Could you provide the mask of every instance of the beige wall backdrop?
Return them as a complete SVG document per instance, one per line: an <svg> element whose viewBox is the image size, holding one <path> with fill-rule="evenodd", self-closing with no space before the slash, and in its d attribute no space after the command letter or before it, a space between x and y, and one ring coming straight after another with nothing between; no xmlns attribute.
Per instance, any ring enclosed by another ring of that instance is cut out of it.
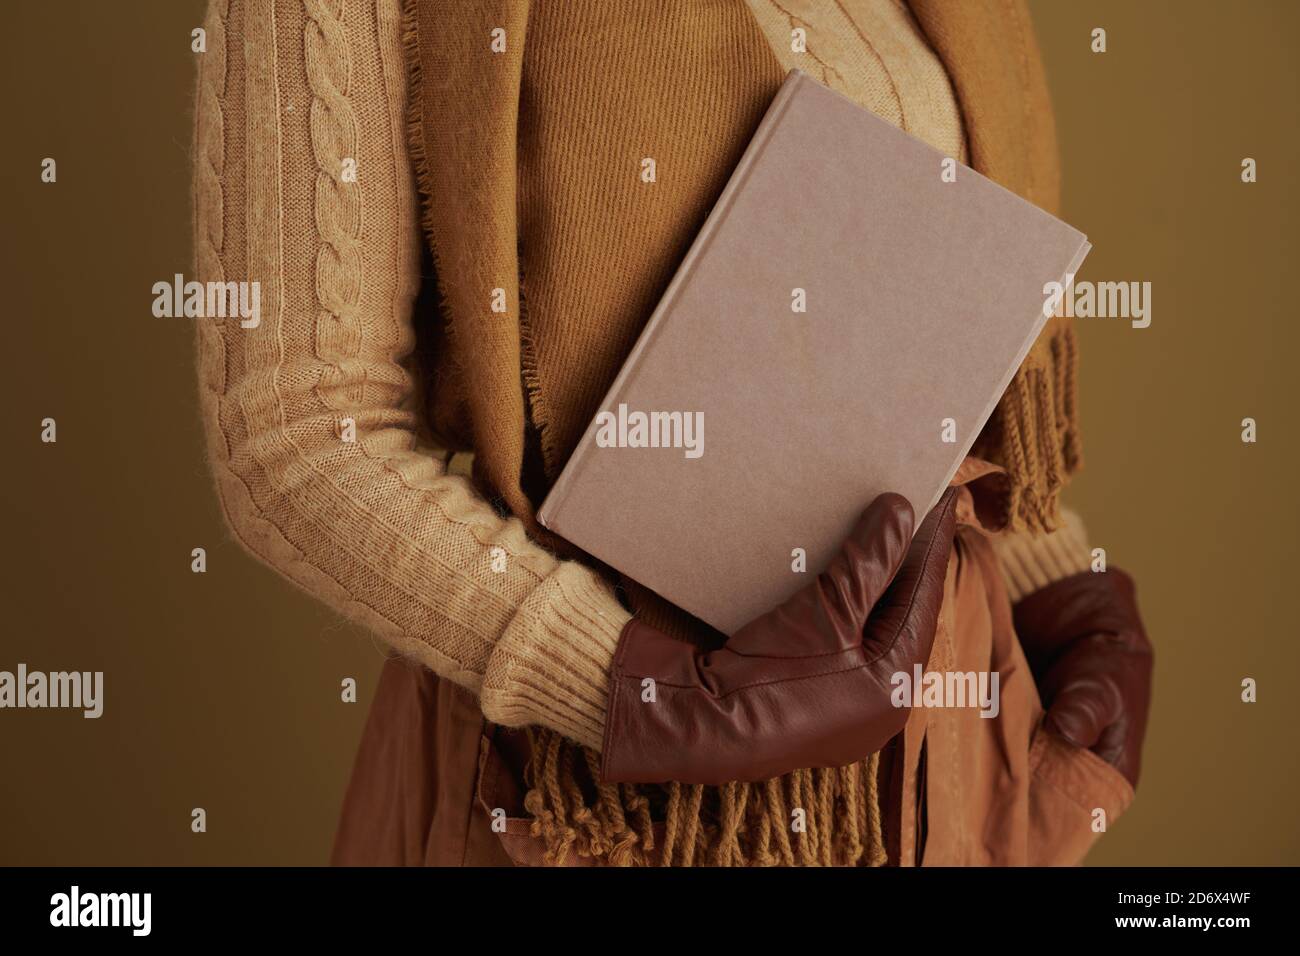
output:
<svg viewBox="0 0 1300 956"><path fill-rule="evenodd" d="M69 711L0 711L0 864L323 864L384 648L248 558L225 532L203 458L188 320L153 318L151 284L190 270L189 144L193 69L189 32L202 21L200 0L69 1L7 7L0 78L10 92L0 169L7 357L0 436L5 452L5 620L0 635L0 668L105 671L105 716L93 721ZM1287 2L1031 2L1055 100L1065 164L1065 216L1095 243L1081 279L1152 281L1152 327L1137 331L1116 320L1082 320L1085 470L1070 494L1112 562L1135 573L1159 665L1140 799L1089 859L1105 864L1298 863L1296 629L1289 606L1298 574L1293 359L1300 346L1288 281L1297 258L1296 36L1300 5ZM1259 443L1241 444L1240 420L1258 419ZM1243 677L1259 680L1259 703L1240 702ZM207 548L208 573L190 573L190 550ZM1258 160L1259 183L1240 183L1240 161ZM360 703L339 700L344 677L358 679ZM57 159L58 183L39 182L42 158ZM39 442L40 421L57 419L58 443ZM1108 52L1089 52L1092 28L1107 29ZM190 832L191 809L207 810L208 833Z"/></svg>

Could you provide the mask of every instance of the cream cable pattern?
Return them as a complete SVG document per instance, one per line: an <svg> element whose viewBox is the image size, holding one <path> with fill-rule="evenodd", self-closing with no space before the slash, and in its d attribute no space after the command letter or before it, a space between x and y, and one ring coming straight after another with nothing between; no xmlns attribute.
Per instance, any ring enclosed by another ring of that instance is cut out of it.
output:
<svg viewBox="0 0 1300 956"><path fill-rule="evenodd" d="M329 407L344 408L362 403L367 375L364 363L357 361L362 335L359 312L362 288L362 258L360 244L362 221L362 191L357 183L343 181L344 162L357 160L357 122L349 98L351 64L347 36L342 23L344 0L305 0L304 7L309 19L305 27L304 50L307 79L313 98L310 109L311 142L318 169L315 194L315 215L320 244L316 259L316 291L321 307L317 320L317 352L331 367L323 376L317 393Z"/></svg>

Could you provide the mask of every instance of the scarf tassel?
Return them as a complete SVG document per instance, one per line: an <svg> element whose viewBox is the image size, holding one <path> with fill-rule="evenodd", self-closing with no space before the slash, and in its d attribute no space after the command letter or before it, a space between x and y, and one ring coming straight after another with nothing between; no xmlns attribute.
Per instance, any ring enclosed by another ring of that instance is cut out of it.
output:
<svg viewBox="0 0 1300 956"><path fill-rule="evenodd" d="M759 783L732 782L717 787L676 783L660 785L598 784L599 755L545 728L530 729L533 758L527 767L525 807L533 819L532 834L544 842L546 863L563 867L572 855L610 866L880 866L886 862L876 786L877 755L839 769L805 769Z"/></svg>

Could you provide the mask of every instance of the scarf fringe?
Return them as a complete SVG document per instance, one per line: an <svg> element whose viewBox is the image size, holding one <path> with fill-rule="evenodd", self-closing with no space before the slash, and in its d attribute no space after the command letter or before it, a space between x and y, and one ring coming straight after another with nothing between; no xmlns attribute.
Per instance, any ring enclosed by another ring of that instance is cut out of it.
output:
<svg viewBox="0 0 1300 956"><path fill-rule="evenodd" d="M532 835L543 840L547 865L564 866L573 854L610 866L882 866L886 861L876 785L877 755L843 768L801 770L759 783L732 782L717 787L671 783L663 785L598 784L599 755L543 727L529 730L533 756L526 771L525 809L533 818ZM662 820L662 838L656 841L656 815Z"/></svg>
<svg viewBox="0 0 1300 956"><path fill-rule="evenodd" d="M1060 525L1059 498L1068 478L1083 465L1077 414L1077 341L1074 327L1066 320L1053 319L1047 331L1041 336L1003 396L973 450L980 457L1000 465L1007 469L1009 531L1049 532Z"/></svg>
<svg viewBox="0 0 1300 956"><path fill-rule="evenodd" d="M437 244L432 240L435 233L434 205L435 199L430 189L432 175L426 146L423 102L424 80L419 41L418 14L418 0L402 0L402 21L401 37L408 83L405 123L406 143L411 162L419 205L421 229L432 258L441 293L445 296L445 291L442 287L442 278L446 273L441 266Z"/></svg>

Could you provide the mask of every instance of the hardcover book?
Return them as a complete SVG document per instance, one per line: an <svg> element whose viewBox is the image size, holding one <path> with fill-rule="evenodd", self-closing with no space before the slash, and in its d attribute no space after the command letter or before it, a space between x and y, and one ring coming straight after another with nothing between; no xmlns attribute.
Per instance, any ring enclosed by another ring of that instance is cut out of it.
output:
<svg viewBox="0 0 1300 956"><path fill-rule="evenodd" d="M1082 233L796 70L788 77L539 514L541 524L727 634L794 593L829 562L865 506L879 493L895 490L910 499L920 521L952 478L1044 324L1051 309L1047 289L1076 272L1090 246Z"/></svg>

